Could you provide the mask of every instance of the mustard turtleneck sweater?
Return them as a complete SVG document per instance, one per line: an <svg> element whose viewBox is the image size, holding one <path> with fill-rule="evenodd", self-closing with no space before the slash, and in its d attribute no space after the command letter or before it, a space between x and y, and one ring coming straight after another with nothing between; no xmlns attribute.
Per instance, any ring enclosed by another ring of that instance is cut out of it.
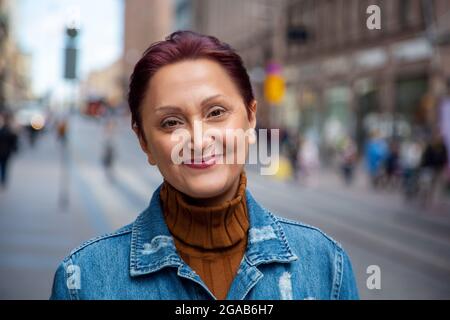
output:
<svg viewBox="0 0 450 320"><path fill-rule="evenodd" d="M189 204L187 196L177 190L166 181L164 181L160 194L165 220L174 240L175 245L182 259L197 273L217 299L225 299L243 257L247 244L247 234L249 226L245 194L247 180L244 170L240 176L240 182L234 198L219 205L205 207Z"/></svg>

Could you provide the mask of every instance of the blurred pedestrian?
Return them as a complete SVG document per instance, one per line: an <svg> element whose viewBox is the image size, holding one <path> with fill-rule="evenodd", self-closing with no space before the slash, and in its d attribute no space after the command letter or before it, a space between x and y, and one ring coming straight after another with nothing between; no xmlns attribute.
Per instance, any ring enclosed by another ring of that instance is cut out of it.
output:
<svg viewBox="0 0 450 320"><path fill-rule="evenodd" d="M102 158L102 163L106 173L107 177L111 180L113 179L113 166L115 161L116 155L114 144L114 136L116 125L115 121L112 118L107 120L105 127L105 134L103 151Z"/></svg>
<svg viewBox="0 0 450 320"><path fill-rule="evenodd" d="M354 173L354 169L356 164L357 158L357 148L355 142L348 135L344 140L340 150L340 155L341 169L343 178L346 185L350 185L353 181Z"/></svg>
<svg viewBox="0 0 450 320"><path fill-rule="evenodd" d="M287 154L292 170L292 178L296 181L298 177L298 172L299 168L297 156L299 151L299 145L300 141L298 133L294 131L292 131L289 136L288 144L287 149Z"/></svg>
<svg viewBox="0 0 450 320"><path fill-rule="evenodd" d="M438 200L441 192L446 167L448 163L448 157L447 148L444 142L442 135L438 133L434 133L433 136L427 145L422 155L421 164L424 178L428 181L428 186L424 195L424 204L432 205L434 201Z"/></svg>
<svg viewBox="0 0 450 320"><path fill-rule="evenodd" d="M17 151L18 147L18 137L11 126L10 114L0 114L0 183L2 188L6 187L8 175L8 167L10 159L13 153Z"/></svg>
<svg viewBox="0 0 450 320"><path fill-rule="evenodd" d="M32 124L28 124L25 129L28 135L29 144L33 149L35 145L39 131L35 129Z"/></svg>
<svg viewBox="0 0 450 320"><path fill-rule="evenodd" d="M399 147L398 142L393 140L389 144L388 150L386 158L384 165L385 170L384 183L385 187L396 187L400 179L400 175L399 152Z"/></svg>
<svg viewBox="0 0 450 320"><path fill-rule="evenodd" d="M68 126L68 121L66 117L64 117L58 121L56 128L57 134L57 138L58 140L64 148L67 144L67 140Z"/></svg>
<svg viewBox="0 0 450 320"><path fill-rule="evenodd" d="M310 178L313 174L315 170L319 168L320 164L318 148L314 141L310 138L305 138L302 142L298 154L298 162L300 170L301 179L300 181L304 183L311 183Z"/></svg>
<svg viewBox="0 0 450 320"><path fill-rule="evenodd" d="M60 160L61 170L60 182L61 186L59 189L59 204L62 209L67 209L69 202L69 181L70 177L69 172L69 151L67 147L68 139L68 132L69 124L68 115L63 116L57 121L55 126L57 139L60 144L61 148L60 147L61 156Z"/></svg>
<svg viewBox="0 0 450 320"><path fill-rule="evenodd" d="M408 200L412 198L417 194L418 190L418 178L419 170L421 162L421 157L423 150L423 148L421 144L413 139L407 140L402 143L400 149L399 160L402 172L402 185L404 194L406 199Z"/></svg>
<svg viewBox="0 0 450 320"><path fill-rule="evenodd" d="M439 126L441 130L444 142L445 142L447 150L447 157L450 157L450 77L447 80L447 89L445 94L441 98L438 110L439 110ZM445 195L450 198L450 166L448 163L444 175L444 185Z"/></svg>
<svg viewBox="0 0 450 320"><path fill-rule="evenodd" d="M384 173L383 171L384 167L384 163L386 159L388 151L387 145L384 139L380 135L379 131L372 132L370 140L367 143L365 149L365 156L367 167L368 172L371 184L375 188L379 186Z"/></svg>

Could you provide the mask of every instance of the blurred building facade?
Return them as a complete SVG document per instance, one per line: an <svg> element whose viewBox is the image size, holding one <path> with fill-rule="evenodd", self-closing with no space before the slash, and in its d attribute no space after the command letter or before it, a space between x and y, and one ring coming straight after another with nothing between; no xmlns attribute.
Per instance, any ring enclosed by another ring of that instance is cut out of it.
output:
<svg viewBox="0 0 450 320"><path fill-rule="evenodd" d="M438 100L444 93L446 79L450 78L450 73L443 72L444 61L440 57L446 45L435 41L432 28L450 14L450 3L446 1L397 0L391 1L324 1L290 0L286 5L287 21L286 31L300 35L288 39L283 60L289 84L286 104L292 103L293 107L283 108L283 122L318 138L326 150L333 149L346 134L352 136L361 148L371 132L377 132L386 137L407 137L415 134L432 132L438 122ZM374 4L381 8L381 29L370 30L366 25L368 16L367 7ZM291 124L288 119L294 119Z"/></svg>
<svg viewBox="0 0 450 320"><path fill-rule="evenodd" d="M18 107L24 101L32 98L30 79L29 77L31 65L31 57L20 50L17 44L14 33L14 20L17 2L8 0L0 0L0 109L9 108L13 109Z"/></svg>
<svg viewBox="0 0 450 320"><path fill-rule="evenodd" d="M124 51L123 56L124 78L124 82L127 87L129 77L130 76L136 63L150 44L156 41L162 40L172 31L173 25L173 2L165 0L127 0L123 2L125 7L124 14L125 14L124 25Z"/></svg>
<svg viewBox="0 0 450 320"><path fill-rule="evenodd" d="M351 135L361 147L371 132L376 131L385 136L406 136L422 131L427 132L433 130L437 122L437 104L445 89L445 84L450 77L449 62L450 2L446 0L427 1L415 0L283 0L276 1L252 0L243 2L236 0L225 1L215 0L177 0L175 7L175 21L183 21L178 27L189 28L204 33L214 35L235 47L242 56L250 72L259 102L259 124L264 127L281 127L312 137L326 150L331 149L346 135ZM269 106L263 99L264 68L269 61L277 61L282 65L287 87L283 103L278 107ZM369 30L366 24L369 15L366 9L371 5L378 5L381 10L381 29Z"/></svg>
<svg viewBox="0 0 450 320"><path fill-rule="evenodd" d="M118 60L103 69L92 71L81 84L81 95L89 101L98 100L104 101L108 105L114 107L121 105L124 99L125 95L123 83L123 69L122 60Z"/></svg>
<svg viewBox="0 0 450 320"><path fill-rule="evenodd" d="M230 44L237 49L243 59L252 79L256 96L262 97L263 93L264 67L267 62L275 57L279 57L285 45L279 42L284 40L280 33L284 22L284 9L286 0L271 1L267 0L249 0L245 1L233 0L226 1L214 0L175 0L175 29L190 29L201 33L213 35ZM272 114L271 110L262 99L259 99L258 119L259 125L266 127L276 124L271 123Z"/></svg>

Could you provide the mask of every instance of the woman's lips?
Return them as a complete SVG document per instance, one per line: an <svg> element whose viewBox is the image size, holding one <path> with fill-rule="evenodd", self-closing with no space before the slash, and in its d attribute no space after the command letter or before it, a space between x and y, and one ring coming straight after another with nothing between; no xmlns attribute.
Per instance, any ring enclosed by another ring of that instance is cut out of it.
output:
<svg viewBox="0 0 450 320"><path fill-rule="evenodd" d="M216 158L219 156L215 155L210 156L206 157L205 157L200 160L195 161L195 159L191 159L191 162L183 162L183 165L185 165L190 168L199 169L205 169L212 166L216 164Z"/></svg>

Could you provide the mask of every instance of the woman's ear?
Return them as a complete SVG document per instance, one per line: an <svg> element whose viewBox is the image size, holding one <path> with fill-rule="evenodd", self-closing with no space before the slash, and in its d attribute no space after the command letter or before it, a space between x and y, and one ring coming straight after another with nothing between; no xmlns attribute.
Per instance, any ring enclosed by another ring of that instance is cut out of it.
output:
<svg viewBox="0 0 450 320"><path fill-rule="evenodd" d="M249 144L253 144L256 143L257 138L256 137L256 132L255 127L256 129L256 119L257 101L255 100L253 100L249 107L248 114L249 124L249 128L250 126L251 130L249 138Z"/></svg>
<svg viewBox="0 0 450 320"><path fill-rule="evenodd" d="M254 129L256 128L256 119L257 105L257 101L254 99L251 103L249 107L249 117L250 127Z"/></svg>
<svg viewBox="0 0 450 320"><path fill-rule="evenodd" d="M144 136L144 132L140 130L136 124L134 124L136 123L132 124L132 128L136 135L139 141L140 146L141 148L147 156L148 163L153 166L156 165L156 161L155 160Z"/></svg>

